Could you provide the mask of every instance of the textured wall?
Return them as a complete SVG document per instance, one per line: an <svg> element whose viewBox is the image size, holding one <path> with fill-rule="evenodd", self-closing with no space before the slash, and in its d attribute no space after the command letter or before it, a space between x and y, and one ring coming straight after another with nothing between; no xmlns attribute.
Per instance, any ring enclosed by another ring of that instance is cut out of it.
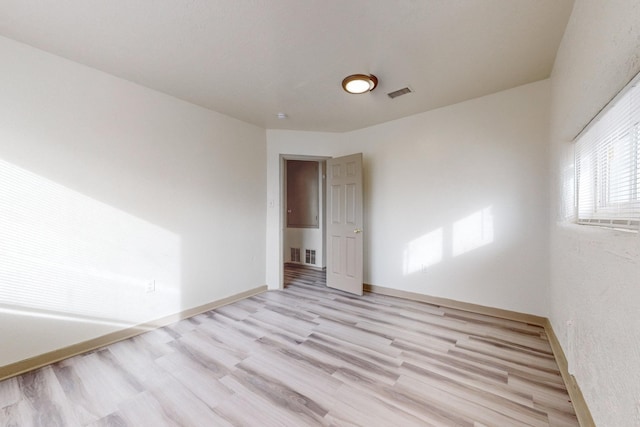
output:
<svg viewBox="0 0 640 427"><path fill-rule="evenodd" d="M633 0L577 0L559 51L552 76L551 137L552 166L551 277L551 320L569 360L570 368L574 373L598 426L620 427L640 425L640 298L640 241L639 234L573 225L573 138L589 121L640 69L640 2Z"/></svg>

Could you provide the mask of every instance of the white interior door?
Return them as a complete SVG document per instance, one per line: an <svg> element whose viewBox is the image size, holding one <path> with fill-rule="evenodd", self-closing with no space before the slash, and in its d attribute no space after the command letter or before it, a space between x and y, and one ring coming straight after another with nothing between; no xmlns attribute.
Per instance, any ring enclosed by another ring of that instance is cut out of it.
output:
<svg viewBox="0 0 640 427"><path fill-rule="evenodd" d="M327 286L359 295L363 294L363 206L362 176L362 153L327 160Z"/></svg>

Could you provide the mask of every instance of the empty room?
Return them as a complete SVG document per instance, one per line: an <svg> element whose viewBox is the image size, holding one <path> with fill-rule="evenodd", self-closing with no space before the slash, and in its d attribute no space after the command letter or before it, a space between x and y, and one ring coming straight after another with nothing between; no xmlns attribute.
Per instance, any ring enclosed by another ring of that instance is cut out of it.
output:
<svg viewBox="0 0 640 427"><path fill-rule="evenodd" d="M640 0L180 0L86 1L3 0L0 4L0 426L567 426L640 427L640 78Z"/></svg>

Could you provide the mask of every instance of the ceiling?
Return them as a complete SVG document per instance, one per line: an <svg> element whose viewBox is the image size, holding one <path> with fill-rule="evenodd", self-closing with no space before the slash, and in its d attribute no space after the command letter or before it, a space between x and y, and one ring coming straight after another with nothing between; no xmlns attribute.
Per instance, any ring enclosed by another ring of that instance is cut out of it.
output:
<svg viewBox="0 0 640 427"><path fill-rule="evenodd" d="M573 0L168 0L1 0L0 5L0 34L24 43L207 108L265 128L342 132L361 128L548 78L573 5ZM340 88L342 79L352 73L372 73L380 79L379 87L369 94L349 95ZM386 93L409 86L414 92L391 100ZM279 111L289 115L283 120L276 118Z"/></svg>

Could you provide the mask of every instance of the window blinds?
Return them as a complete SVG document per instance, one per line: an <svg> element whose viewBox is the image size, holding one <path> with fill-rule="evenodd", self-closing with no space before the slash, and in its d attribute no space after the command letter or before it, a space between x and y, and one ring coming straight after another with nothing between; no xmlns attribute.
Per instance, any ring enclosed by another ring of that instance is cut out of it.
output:
<svg viewBox="0 0 640 427"><path fill-rule="evenodd" d="M638 190L640 186L640 177L638 173L638 165L640 161L639 141L640 137L640 85L635 78L631 85L618 95L602 113L577 138L576 151L577 215L579 223L637 230L640 223L640 200Z"/></svg>

